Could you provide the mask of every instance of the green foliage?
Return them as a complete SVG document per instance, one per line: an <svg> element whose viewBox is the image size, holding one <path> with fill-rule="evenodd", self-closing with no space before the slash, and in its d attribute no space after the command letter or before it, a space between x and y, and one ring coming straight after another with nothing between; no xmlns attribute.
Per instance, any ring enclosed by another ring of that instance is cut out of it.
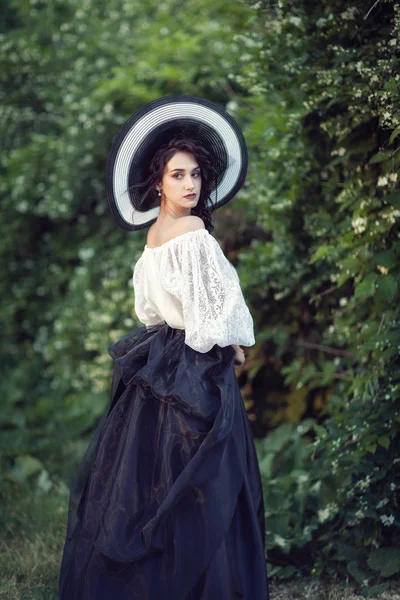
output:
<svg viewBox="0 0 400 600"><path fill-rule="evenodd" d="M400 469L396 458L389 473L385 438L371 460L367 450L358 442L357 435L343 436L342 418L326 420L323 426L312 419L305 419L299 424L284 423L262 440L256 440L265 493L269 572L281 578L301 573L312 573L315 577L345 575L345 567L366 593L371 582L397 574L399 569L396 531L400 526L398 504L394 495L400 484ZM394 447L392 443L388 449L393 455ZM357 414L353 422L361 420ZM292 567L292 573L286 569L288 565ZM348 429L352 430L352 420Z"/></svg>
<svg viewBox="0 0 400 600"><path fill-rule="evenodd" d="M77 455L106 406L112 365L106 348L138 323L133 308L132 269L145 244L144 234L121 232L111 218L104 196L104 163L113 136L126 118L144 102L166 94L194 93L225 105L243 125L250 152L250 172L241 196L217 214L217 233L237 265L245 295L254 316L257 344L248 351L246 394L253 396L257 426L268 435L257 443L266 498L269 574L286 579L300 573L318 576L348 573L371 598L399 573L398 540L399 438L399 368L400 196L398 171L400 162L399 59L394 50L400 43L400 7L396 1L382 0L368 7L360 0L348 4L345 0L259 2L190 0L183 7L173 0L162 2L59 0L48 3L14 0L7 6L0 36L2 54L0 131L5 150L0 160L3 219L0 224L0 308L3 342L0 349L2 410L1 466L8 485L31 485L36 494L47 494L55 469L71 478L60 457L67 456L73 439ZM268 415L273 391L287 406ZM272 375L278 375L280 390L272 389Z"/></svg>
<svg viewBox="0 0 400 600"><path fill-rule="evenodd" d="M378 567L377 552L393 548L399 535L398 505L399 471L399 396L400 392L398 291L400 279L399 200L399 60L394 51L400 40L400 6L392 1L376 3L370 13L363 2L346 3L339 0L317 4L282 2L272 7L269 2L256 3L252 30L236 40L246 64L234 82L248 92L239 113L247 124L246 135L251 144L252 168L247 194L258 210L257 223L262 231L241 254L241 265L253 274L246 290L255 308L266 354L285 377L286 386L329 392L329 402L317 420L327 430L303 445L286 423L269 434L259 450L266 492L267 523L271 562L328 574L336 572L343 563L366 595L377 594L380 578L400 573L396 552L387 570ZM297 551L308 543L311 565ZM282 444L276 451L269 445L278 438Z"/></svg>

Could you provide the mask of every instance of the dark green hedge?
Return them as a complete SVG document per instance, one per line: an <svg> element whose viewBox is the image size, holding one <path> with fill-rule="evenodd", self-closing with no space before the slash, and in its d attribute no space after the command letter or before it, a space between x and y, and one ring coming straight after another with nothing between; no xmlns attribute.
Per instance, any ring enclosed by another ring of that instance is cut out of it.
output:
<svg viewBox="0 0 400 600"><path fill-rule="evenodd" d="M113 222L104 199L104 165L111 139L123 121L142 103L164 94L191 93L210 98L226 107L242 123L250 151L250 173L241 195L217 213L215 234L238 269L244 291L255 320L257 345L247 351L246 365L238 374L255 434L265 488L269 573L283 578L312 572L315 576L350 573L365 594L377 594L399 570L399 455L399 318L398 313L400 196L398 174L400 159L399 60L394 51L400 42L398 2L294 2L188 1L183 10L180 2L58 0L50 4L14 0L8 7L0 44L3 57L0 129L6 151L1 158L2 219L0 223L2 364L0 389L3 400L1 445L3 475L17 481L32 478L45 494L51 487L52 457L92 429L107 404L112 366L106 347L138 323L133 311L132 268L143 248L146 234L123 233Z"/></svg>

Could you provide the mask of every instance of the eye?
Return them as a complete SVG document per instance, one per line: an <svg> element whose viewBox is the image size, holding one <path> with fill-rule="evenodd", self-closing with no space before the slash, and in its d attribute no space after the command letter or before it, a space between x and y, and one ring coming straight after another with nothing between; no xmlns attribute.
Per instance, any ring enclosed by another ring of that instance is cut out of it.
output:
<svg viewBox="0 0 400 600"><path fill-rule="evenodd" d="M176 178L180 178L184 175L183 174L178 172L172 175L174 176L172 177ZM199 172L195 172L194 174L193 172L193 176L197 178L201 177L201 173Z"/></svg>

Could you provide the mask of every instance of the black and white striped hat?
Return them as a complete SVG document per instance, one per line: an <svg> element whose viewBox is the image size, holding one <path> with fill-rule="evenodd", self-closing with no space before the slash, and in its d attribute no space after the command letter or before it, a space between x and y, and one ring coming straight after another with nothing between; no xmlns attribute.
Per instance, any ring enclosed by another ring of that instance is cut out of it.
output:
<svg viewBox="0 0 400 600"><path fill-rule="evenodd" d="M120 227L127 230L137 230L148 226L158 217L160 210L160 198L155 195L153 205L146 204L146 210L141 209L145 188L134 186L146 180L150 161L160 146L166 143L177 134L200 140L210 154L218 175L207 202L211 209L216 209L230 201L243 185L247 172L247 148L241 129L233 117L213 102L198 97L186 95L174 95L160 98L148 103L142 107L127 120L113 140L106 166L106 194L112 214Z"/></svg>

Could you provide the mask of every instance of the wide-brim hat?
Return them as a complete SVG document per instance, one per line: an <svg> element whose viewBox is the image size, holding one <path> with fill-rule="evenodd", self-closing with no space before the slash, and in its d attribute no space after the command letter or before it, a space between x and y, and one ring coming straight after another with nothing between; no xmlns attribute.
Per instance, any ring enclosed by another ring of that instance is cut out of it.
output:
<svg viewBox="0 0 400 600"><path fill-rule="evenodd" d="M106 164L106 195L113 216L121 228L128 230L137 230L148 226L158 217L160 210L160 199L154 191L150 204L147 196L144 209L143 198L147 188L138 186L148 178L150 161L159 147L168 143L171 138L177 135L200 141L210 155L212 163L216 171L215 181L211 185L207 205L212 211L225 204L234 197L242 186L246 178L248 161L246 144L240 127L232 116L216 104L206 99L187 95L175 95L156 99L143 106L126 121L117 134L113 141Z"/></svg>

